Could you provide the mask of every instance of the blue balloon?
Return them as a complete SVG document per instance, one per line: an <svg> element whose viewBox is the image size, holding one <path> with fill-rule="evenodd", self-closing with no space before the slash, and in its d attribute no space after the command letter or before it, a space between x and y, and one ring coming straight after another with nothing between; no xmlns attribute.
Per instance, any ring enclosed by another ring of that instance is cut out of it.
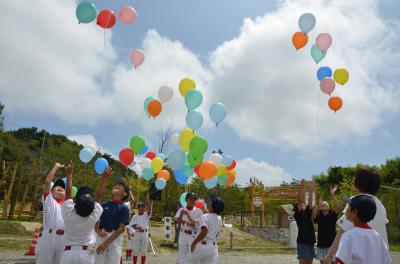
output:
<svg viewBox="0 0 400 264"><path fill-rule="evenodd" d="M182 193L180 197L180 203L182 207L186 207L187 206L186 197L187 192L183 193Z"/></svg>
<svg viewBox="0 0 400 264"><path fill-rule="evenodd" d="M143 155L147 153L148 151L148 147L146 144L143 149L140 153L140 155Z"/></svg>
<svg viewBox="0 0 400 264"><path fill-rule="evenodd" d="M302 32L306 34L311 31L314 27L316 23L316 19L314 15L310 13L306 13L302 15L301 16L299 19L298 24Z"/></svg>
<svg viewBox="0 0 400 264"><path fill-rule="evenodd" d="M189 111L195 109L201 105L203 100L203 96L201 92L199 90L195 89L188 92L185 97L185 103Z"/></svg>
<svg viewBox="0 0 400 264"><path fill-rule="evenodd" d="M230 156L224 156L223 158L223 162L226 167L227 167L231 166L233 162L233 158Z"/></svg>
<svg viewBox="0 0 400 264"><path fill-rule="evenodd" d="M159 190L163 190L166 186L166 180L162 178L158 178L160 179L157 179L155 183L155 187Z"/></svg>
<svg viewBox="0 0 400 264"><path fill-rule="evenodd" d="M190 166L188 163L184 163L186 164L180 169L186 177L189 177L193 175L194 171Z"/></svg>
<svg viewBox="0 0 400 264"><path fill-rule="evenodd" d="M175 172L174 170L174 175L175 179L177 182L178 183L182 185L186 185L188 181L188 177L185 176L182 170L176 170Z"/></svg>
<svg viewBox="0 0 400 264"><path fill-rule="evenodd" d="M220 175L222 176L218 176L218 185L222 187L226 185L227 181L227 176L225 175Z"/></svg>
<svg viewBox="0 0 400 264"><path fill-rule="evenodd" d="M220 123L225 119L226 115L226 106L221 103L217 103L210 106L209 113L211 120L217 125Z"/></svg>
<svg viewBox="0 0 400 264"><path fill-rule="evenodd" d="M154 178L154 175L155 173L153 168L145 168L144 170L143 168L142 175L143 173L143 178L147 181L149 181Z"/></svg>
<svg viewBox="0 0 400 264"><path fill-rule="evenodd" d="M146 114L146 115L150 117L150 115L147 110L147 107L150 102L156 99L153 97L147 97L144 102L144 110Z"/></svg>
<svg viewBox="0 0 400 264"><path fill-rule="evenodd" d="M168 166L173 170L177 170L183 167L186 161L186 157L185 153L181 150L180 149L176 149L169 153L168 156Z"/></svg>
<svg viewBox="0 0 400 264"><path fill-rule="evenodd" d="M85 163L89 163L90 161L94 156L95 155L89 148L85 147L80 151L79 156L80 160Z"/></svg>
<svg viewBox="0 0 400 264"><path fill-rule="evenodd" d="M321 67L320 67L317 72L317 77L319 81L320 81L325 78L329 78L332 77L332 71L329 67L325 66Z"/></svg>
<svg viewBox="0 0 400 264"><path fill-rule="evenodd" d="M160 153L156 154L156 157L158 157L163 160L167 159L166 158L166 156L164 154Z"/></svg>
<svg viewBox="0 0 400 264"><path fill-rule="evenodd" d="M211 189L216 187L218 182L218 177L214 176L214 177L208 180L206 180L204 181L204 185L205 185L207 189Z"/></svg>
<svg viewBox="0 0 400 264"><path fill-rule="evenodd" d="M99 158L95 161L94 166L96 173L100 175L103 174L103 173L108 166L108 161L104 158Z"/></svg>
<svg viewBox="0 0 400 264"><path fill-rule="evenodd" d="M196 110L192 110L187 113L186 119L186 123L190 129L191 128L193 130L197 130L202 126L203 122L203 118L202 114L198 111Z"/></svg>

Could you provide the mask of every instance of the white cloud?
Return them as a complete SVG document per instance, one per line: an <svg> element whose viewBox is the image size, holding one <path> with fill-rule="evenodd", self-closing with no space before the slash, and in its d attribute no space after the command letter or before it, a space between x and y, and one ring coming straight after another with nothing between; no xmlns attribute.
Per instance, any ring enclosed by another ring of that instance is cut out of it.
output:
<svg viewBox="0 0 400 264"><path fill-rule="evenodd" d="M266 186L279 186L283 181L290 182L292 178L289 173L288 173L282 168L278 166L274 166L267 163L263 161L257 161L251 158L245 158L237 162L237 172L236 183L242 186L246 186L250 183L250 178L255 178L259 180Z"/></svg>
<svg viewBox="0 0 400 264"><path fill-rule="evenodd" d="M104 153L111 155L113 158L118 160L118 157L109 150L99 145L96 139L93 135L89 134L84 134L80 135L75 135L67 136L68 139L82 145L86 147L90 147L92 149L101 153L106 154Z"/></svg>

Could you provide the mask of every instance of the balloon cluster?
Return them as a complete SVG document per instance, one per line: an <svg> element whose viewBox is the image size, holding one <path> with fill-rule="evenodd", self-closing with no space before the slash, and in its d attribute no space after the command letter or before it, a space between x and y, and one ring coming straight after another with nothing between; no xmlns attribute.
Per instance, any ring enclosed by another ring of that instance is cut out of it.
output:
<svg viewBox="0 0 400 264"><path fill-rule="evenodd" d="M79 157L82 162L86 164L90 162L93 158L95 155L97 151L94 146L87 146L80 150ZM99 157L94 163L94 168L97 174L101 175L109 165L108 166L108 162L105 158Z"/></svg>
<svg viewBox="0 0 400 264"><path fill-rule="evenodd" d="M317 73L317 77L320 82L320 88L322 92L329 95L330 97L328 101L328 105L331 110L335 112L341 109L343 103L342 99L338 96L331 96L331 95L335 89L336 83L343 85L347 82L349 78L349 74L347 70L343 68L336 69L332 75L332 71L328 66L323 66L318 69Z"/></svg>
<svg viewBox="0 0 400 264"><path fill-rule="evenodd" d="M162 112L162 105L170 100L173 96L173 91L171 87L164 85L159 88L158 95L158 100L153 97L147 97L144 102L144 110L147 116L155 118L156 117Z"/></svg>

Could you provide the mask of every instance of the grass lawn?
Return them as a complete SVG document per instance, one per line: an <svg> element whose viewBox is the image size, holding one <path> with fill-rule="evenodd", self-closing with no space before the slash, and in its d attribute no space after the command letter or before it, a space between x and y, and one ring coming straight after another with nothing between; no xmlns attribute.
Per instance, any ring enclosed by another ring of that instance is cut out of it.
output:
<svg viewBox="0 0 400 264"><path fill-rule="evenodd" d="M400 252L400 243L391 243L390 246L390 251L396 252Z"/></svg>
<svg viewBox="0 0 400 264"><path fill-rule="evenodd" d="M33 235L33 231L28 231L25 227L21 222L0 220L0 252L13 251L11 252L23 251L27 251L32 239Z"/></svg>

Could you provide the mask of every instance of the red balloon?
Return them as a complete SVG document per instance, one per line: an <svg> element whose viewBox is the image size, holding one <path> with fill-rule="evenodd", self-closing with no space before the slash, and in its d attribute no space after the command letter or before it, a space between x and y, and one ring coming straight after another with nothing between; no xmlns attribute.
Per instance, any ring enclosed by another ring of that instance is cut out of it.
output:
<svg viewBox="0 0 400 264"><path fill-rule="evenodd" d="M228 167L227 168L228 171L230 171L236 167L236 162L237 161L233 160L232 164Z"/></svg>
<svg viewBox="0 0 400 264"><path fill-rule="evenodd" d="M119 158L120 162L126 166L127 167L131 165L134 159L134 154L130 148L125 148L121 150L119 154Z"/></svg>
<svg viewBox="0 0 400 264"><path fill-rule="evenodd" d="M197 200L195 203L195 207L199 208L203 208L205 205L204 201L200 200Z"/></svg>
<svg viewBox="0 0 400 264"><path fill-rule="evenodd" d="M103 10L98 14L97 19L97 24L102 28L106 29L110 28L114 26L116 22L116 16L112 10Z"/></svg>
<svg viewBox="0 0 400 264"><path fill-rule="evenodd" d="M200 165L196 166L194 169L194 171L198 176L199 174Z"/></svg>
<svg viewBox="0 0 400 264"><path fill-rule="evenodd" d="M146 158L150 158L148 159L153 160L156 156L155 152L151 151L150 151L146 154Z"/></svg>

